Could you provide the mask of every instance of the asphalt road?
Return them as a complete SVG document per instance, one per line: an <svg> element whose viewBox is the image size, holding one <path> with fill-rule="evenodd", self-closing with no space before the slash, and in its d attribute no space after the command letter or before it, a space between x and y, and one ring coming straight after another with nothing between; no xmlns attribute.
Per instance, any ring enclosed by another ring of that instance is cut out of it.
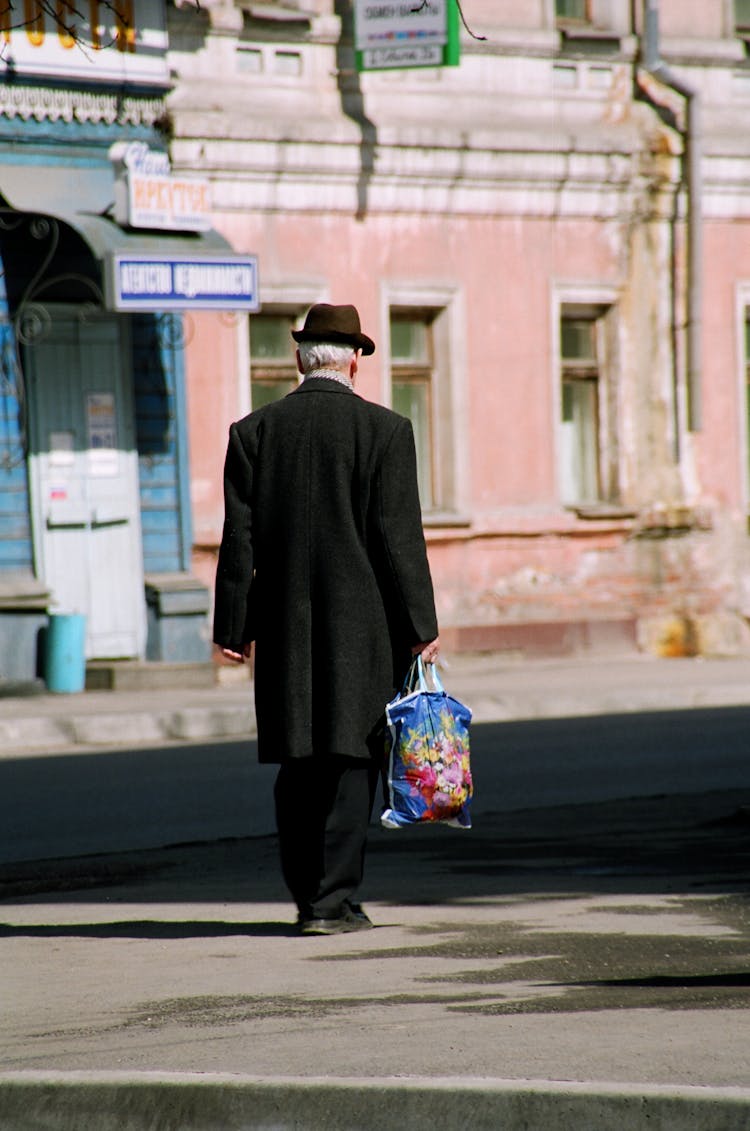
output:
<svg viewBox="0 0 750 1131"><path fill-rule="evenodd" d="M221 742L156 748L53 755L0 761L0 863L127 851L168 845L267 835L273 831L272 790L275 768L256 765L254 742ZM749 707L660 712L474 725L472 732L472 758L476 787L474 822L480 828L483 815L571 804L750 787L748 756Z"/></svg>
<svg viewBox="0 0 750 1131"><path fill-rule="evenodd" d="M363 897L377 929L344 939L299 939L272 836L251 835L270 828L268 804L274 771L257 767L245 746L237 744L0 761L0 829L7 845L23 829L30 862L0 862L0 967L4 971L0 1050L5 1071L132 1072L154 1082L171 1073L235 1074L345 1080L425 1078L433 1091L460 1078L491 1088L498 1080L574 1081L591 1092L591 1105L577 1113L553 1091L544 1110L514 1106L513 1126L564 1126L601 1128L601 1089L618 1089L636 1105L607 1121L607 1127L709 1127L700 1111L685 1103L706 1087L729 1089L742 1106L717 1112L713 1095L703 1107L722 1131L746 1126L750 1035L747 881L750 855L750 786L745 785L748 709L475 726L473 734L478 796L472 833L432 826L392 833L373 827ZM684 1087L672 1117L645 1106L642 1090L653 1083L667 1096ZM176 1091L169 1081L150 1103L151 1124L170 1124ZM114 851L109 845L180 841L170 847ZM433 1126L458 1126L462 1119L447 1119L438 1095ZM101 1100L96 1092L90 1122L75 1127L100 1127ZM46 1075L39 1102L60 1105ZM117 1097L119 1110L130 1110L131 1096ZM94 854L71 858L88 841ZM496 1111L490 1127L510 1122Z"/></svg>

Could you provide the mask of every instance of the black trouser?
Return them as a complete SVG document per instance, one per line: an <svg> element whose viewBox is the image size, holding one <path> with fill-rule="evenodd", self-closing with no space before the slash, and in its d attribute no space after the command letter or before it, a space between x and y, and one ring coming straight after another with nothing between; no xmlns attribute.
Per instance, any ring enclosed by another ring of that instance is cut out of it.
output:
<svg viewBox="0 0 750 1131"><path fill-rule="evenodd" d="M282 873L302 917L332 918L342 914L342 904L353 896L362 881L367 830L379 777L379 767L375 761L338 756L313 757L288 761L281 766L275 785L276 818L280 845Z"/></svg>

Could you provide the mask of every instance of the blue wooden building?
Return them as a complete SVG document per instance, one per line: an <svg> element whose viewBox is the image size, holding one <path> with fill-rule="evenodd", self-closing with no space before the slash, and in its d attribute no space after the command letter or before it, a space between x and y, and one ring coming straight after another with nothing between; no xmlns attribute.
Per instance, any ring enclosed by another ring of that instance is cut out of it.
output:
<svg viewBox="0 0 750 1131"><path fill-rule="evenodd" d="M32 679L43 670L43 638L50 613L83 613L86 618L86 658L93 660L132 658L194 662L209 656L208 591L190 574L191 526L183 345L183 308L204 305L253 308L251 263L236 264L225 241L211 227L205 185L171 175L164 126L167 85L165 17L161 0L141 0L119 7L90 5L90 21L68 29L32 0L22 23L6 30L0 94L0 684ZM200 272L204 294L179 282L206 263L214 272ZM235 267L239 283L228 288L226 270Z"/></svg>

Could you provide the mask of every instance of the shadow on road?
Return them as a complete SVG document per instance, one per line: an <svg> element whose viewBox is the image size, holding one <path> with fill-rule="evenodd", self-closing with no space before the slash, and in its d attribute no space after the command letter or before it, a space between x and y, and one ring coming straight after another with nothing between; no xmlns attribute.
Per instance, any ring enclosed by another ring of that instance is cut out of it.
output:
<svg viewBox="0 0 750 1131"><path fill-rule="evenodd" d="M0 939L13 937L48 938L133 939L164 941L187 939L211 939L235 936L252 937L290 937L299 934L294 924L287 922L236 922L191 920L187 921L162 919L158 920L131 920L95 923L10 925L0 923Z"/></svg>
<svg viewBox="0 0 750 1131"><path fill-rule="evenodd" d="M433 826L386 832L373 822L363 898L396 904L436 905L504 897L553 895L746 892L750 873L750 786L747 764L748 708L728 708L475 725L472 731L472 759L477 790L472 831ZM0 860L0 900L136 903L290 903L280 878L270 811L274 767L257 767L253 743L229 742L148 750L116 751L0 761ZM155 931L191 933L192 923L141 924L141 929ZM195 932L233 933L234 923L195 923ZM45 844L48 851L33 853L18 848ZM268 934L285 925L268 923ZM111 929L134 930L132 922Z"/></svg>
<svg viewBox="0 0 750 1131"><path fill-rule="evenodd" d="M387 831L372 825L364 898L404 905L463 903L501 897L603 894L706 894L747 892L750 875L750 789L652 797L482 814L471 831L436 826ZM68 901L80 903L290 903L279 876L275 836L176 845L159 849L0 865L0 897L6 901ZM193 924L121 924L124 934L139 929L165 932L160 937L177 937L190 932ZM195 933L219 934L236 932L235 923L194 923Z"/></svg>

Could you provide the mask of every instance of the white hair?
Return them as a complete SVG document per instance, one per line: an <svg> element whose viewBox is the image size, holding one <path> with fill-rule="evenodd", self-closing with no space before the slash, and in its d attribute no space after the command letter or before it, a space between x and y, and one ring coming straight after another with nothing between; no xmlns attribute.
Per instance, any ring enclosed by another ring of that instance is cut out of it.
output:
<svg viewBox="0 0 750 1131"><path fill-rule="evenodd" d="M321 342L299 342L298 348L304 374L312 370L329 367L343 370L348 368L356 353L355 348L349 345L343 345Z"/></svg>

